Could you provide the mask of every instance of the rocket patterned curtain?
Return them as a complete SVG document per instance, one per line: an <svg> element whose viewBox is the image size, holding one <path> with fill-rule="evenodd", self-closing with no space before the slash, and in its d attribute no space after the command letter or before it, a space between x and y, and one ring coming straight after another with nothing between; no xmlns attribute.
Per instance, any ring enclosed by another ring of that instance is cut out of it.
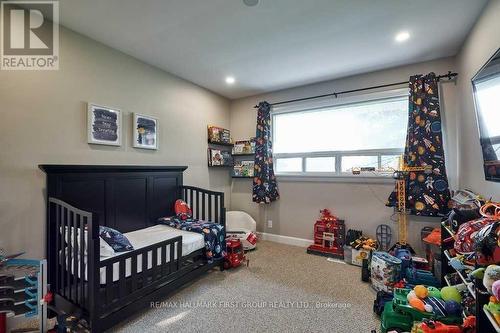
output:
<svg viewBox="0 0 500 333"><path fill-rule="evenodd" d="M271 125L271 118L270 114L271 106L268 102L261 102L258 106L256 133L255 162L254 169L253 192L253 201L259 203L265 203L267 204L278 199L279 195L277 183L273 167Z"/></svg>
<svg viewBox="0 0 500 333"><path fill-rule="evenodd" d="M432 170L409 172L406 181L407 209L410 209L411 214L426 216L440 216L447 213L450 196L446 172L442 136L442 129L438 89L438 81L434 73L424 75L410 76L409 117L404 160L406 165L410 167L420 167L431 166ZM388 206L397 206L397 195L393 191L388 199Z"/></svg>

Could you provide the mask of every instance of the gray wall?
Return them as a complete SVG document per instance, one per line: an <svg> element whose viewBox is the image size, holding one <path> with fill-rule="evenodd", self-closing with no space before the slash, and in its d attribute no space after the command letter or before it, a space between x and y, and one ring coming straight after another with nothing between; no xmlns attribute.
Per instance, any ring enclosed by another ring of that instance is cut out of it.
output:
<svg viewBox="0 0 500 333"><path fill-rule="evenodd" d="M388 195L393 188L393 184L374 184L330 182L324 183L313 182L279 181L281 196L280 200L267 206L254 204L251 199L251 179L234 179L232 186L231 209L248 211L258 222L258 230L263 232L307 239L312 239L313 224L321 208L330 208L337 215L346 220L347 228L360 229L369 235L374 236L377 225L384 223L392 226L396 241L397 225L390 220L393 210L384 206ZM236 139L255 136L256 110L252 107L258 102L264 100L273 102L325 93L407 80L411 74L434 72L438 74L456 70L454 58L448 58L439 60L407 66L315 84L237 100L231 102L231 126L232 136ZM457 168L458 168L456 139L457 135L457 88L455 82L445 82L440 84L440 95L446 132L445 136L447 168L452 188L456 188L458 181ZM436 225L439 220L426 218L413 219L409 226L409 241L416 249L420 247L420 229L426 225ZM267 220L273 220L273 228L267 228Z"/></svg>
<svg viewBox="0 0 500 333"><path fill-rule="evenodd" d="M500 47L500 0L492 0L485 9L482 15L471 32L466 42L463 46L457 58L457 63L460 73L461 78L459 82L459 101L460 136L458 137L460 150L460 166L459 170L461 187L468 188L500 201L500 183L485 181L484 174L482 170L482 155L479 142L479 134L472 93L471 79L487 61Z"/></svg>
<svg viewBox="0 0 500 333"><path fill-rule="evenodd" d="M209 170L206 165L206 125L211 124L229 127L229 101L193 84L138 61L117 51L68 30L61 29L60 71L0 71L0 247L5 247L8 252L27 251L27 257L43 257L45 237L45 176L36 165L44 163L101 164L188 165L185 177L185 183L229 192L230 181L226 170ZM87 144L86 127L86 105L88 101L123 109L124 141L122 147L94 146ZM131 148L131 112L138 112L155 116L159 119L160 139L158 152Z"/></svg>

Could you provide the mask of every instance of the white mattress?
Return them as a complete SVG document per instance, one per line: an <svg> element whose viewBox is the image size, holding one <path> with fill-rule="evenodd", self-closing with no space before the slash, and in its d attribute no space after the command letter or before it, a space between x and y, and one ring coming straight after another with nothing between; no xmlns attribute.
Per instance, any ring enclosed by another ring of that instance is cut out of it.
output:
<svg viewBox="0 0 500 333"><path fill-rule="evenodd" d="M192 232L180 230L164 225L158 225L148 228L142 229L124 234L131 243L135 250L143 248L178 236L182 236L182 255L184 256L205 247L204 237L200 234ZM119 281L119 262L113 265L113 281ZM125 262L125 273L126 277L131 276L131 263L132 259L128 258ZM106 268L100 268L100 284L106 284ZM126 256L129 252L118 253L111 257L101 257L101 263L105 263L109 259L118 257L123 255ZM137 256L137 272L142 272L142 256ZM148 254L148 269L152 267L152 250ZM170 262L170 249L167 247L165 262ZM158 249L157 257L158 259L157 264L161 264L162 260L161 255L161 249ZM87 257L85 254L85 279L87 279ZM73 274L74 265L71 259L71 270ZM177 259L177 250L175 247L174 258ZM78 275L80 278L80 266L78 263Z"/></svg>

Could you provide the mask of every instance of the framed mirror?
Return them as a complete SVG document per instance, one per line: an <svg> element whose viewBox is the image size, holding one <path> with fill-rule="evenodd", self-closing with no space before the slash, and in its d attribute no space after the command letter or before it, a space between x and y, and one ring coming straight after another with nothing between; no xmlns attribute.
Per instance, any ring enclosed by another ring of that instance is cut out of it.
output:
<svg viewBox="0 0 500 333"><path fill-rule="evenodd" d="M486 180L491 181L500 182L500 48L478 72L472 80L476 114L479 128L480 140L483 158L483 166Z"/></svg>

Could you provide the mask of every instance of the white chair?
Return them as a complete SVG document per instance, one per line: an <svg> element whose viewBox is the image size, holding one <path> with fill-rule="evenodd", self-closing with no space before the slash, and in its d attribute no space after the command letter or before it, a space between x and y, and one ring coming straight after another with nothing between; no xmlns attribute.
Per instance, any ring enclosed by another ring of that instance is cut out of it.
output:
<svg viewBox="0 0 500 333"><path fill-rule="evenodd" d="M248 213L241 211L228 211L226 214L226 235L231 237L235 237L240 239L242 243L244 250L254 249L257 245L252 244L247 241L248 236L252 233L256 234L256 222Z"/></svg>

